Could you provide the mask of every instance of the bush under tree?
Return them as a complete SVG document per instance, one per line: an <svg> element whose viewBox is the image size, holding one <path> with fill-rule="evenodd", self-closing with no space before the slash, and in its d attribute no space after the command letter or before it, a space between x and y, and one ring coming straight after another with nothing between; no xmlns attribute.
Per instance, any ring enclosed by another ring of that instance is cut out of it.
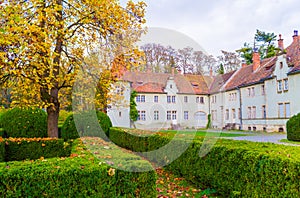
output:
<svg viewBox="0 0 300 198"><path fill-rule="evenodd" d="M35 108L28 108L24 109L20 108L16 108L9 110L2 115L1 117L0 124L8 137L25 137L29 138L38 137L47 137L47 113L41 109Z"/></svg>
<svg viewBox="0 0 300 198"><path fill-rule="evenodd" d="M95 120L95 112L93 111L85 111L87 112L78 113L70 115L66 120L62 127L61 136L61 138L68 139L74 139L78 138L82 136L87 136L100 137L106 139L108 139L107 138L109 134L109 130L112 125L110 118L104 113L99 111L96 111L97 120L96 118ZM104 131L105 135L103 133ZM76 125L75 123L76 120Z"/></svg>

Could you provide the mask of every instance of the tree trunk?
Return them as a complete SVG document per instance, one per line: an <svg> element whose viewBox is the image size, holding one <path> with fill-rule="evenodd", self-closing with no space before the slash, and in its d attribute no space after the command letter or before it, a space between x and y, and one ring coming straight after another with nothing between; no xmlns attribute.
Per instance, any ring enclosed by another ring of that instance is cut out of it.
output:
<svg viewBox="0 0 300 198"><path fill-rule="evenodd" d="M58 120L59 116L60 106L58 99L58 90L57 88L53 88L51 89L50 98L51 96L50 101L53 105L47 107L47 112L48 116L47 121L48 127L47 125L48 132L48 136L50 137L54 137L58 138Z"/></svg>

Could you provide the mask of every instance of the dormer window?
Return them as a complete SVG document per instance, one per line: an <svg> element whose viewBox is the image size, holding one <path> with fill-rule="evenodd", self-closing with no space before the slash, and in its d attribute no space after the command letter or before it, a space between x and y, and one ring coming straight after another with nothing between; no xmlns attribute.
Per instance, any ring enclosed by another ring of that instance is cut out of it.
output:
<svg viewBox="0 0 300 198"><path fill-rule="evenodd" d="M280 69L284 68L283 67L283 62L280 62Z"/></svg>
<svg viewBox="0 0 300 198"><path fill-rule="evenodd" d="M138 86L139 85L142 85L143 83L143 81L137 81Z"/></svg>
<svg viewBox="0 0 300 198"><path fill-rule="evenodd" d="M199 85L197 83L193 82L191 83L194 88L198 88Z"/></svg>

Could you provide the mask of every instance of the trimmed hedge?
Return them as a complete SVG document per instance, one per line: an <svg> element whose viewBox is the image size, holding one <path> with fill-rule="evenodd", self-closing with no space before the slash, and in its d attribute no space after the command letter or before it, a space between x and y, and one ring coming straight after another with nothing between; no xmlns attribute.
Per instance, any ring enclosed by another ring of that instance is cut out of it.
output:
<svg viewBox="0 0 300 198"><path fill-rule="evenodd" d="M137 173L131 172L127 172L116 169L114 174L112 174L112 168L105 164L99 164L99 161L95 159L93 155L86 151L80 140L75 140L73 146L71 157L67 158L52 158L45 160L39 160L33 161L0 163L0 195L3 197L39 197L43 196L52 197L156 197L156 192L155 188L156 176L154 171Z"/></svg>
<svg viewBox="0 0 300 198"><path fill-rule="evenodd" d="M38 159L42 157L44 158L61 157L69 156L71 152L71 142L64 142L64 139L47 138L9 138L4 140L5 144L5 161L11 161L30 160Z"/></svg>
<svg viewBox="0 0 300 198"><path fill-rule="evenodd" d="M295 115L289 119L286 125L287 131L287 139L291 141L300 141L300 113L296 115Z"/></svg>
<svg viewBox="0 0 300 198"><path fill-rule="evenodd" d="M8 137L24 137L28 138L41 137L47 137L47 116L46 112L41 109L32 109L28 108L28 109L15 108L10 110L9 110L2 115L0 121L1 125L6 133Z"/></svg>
<svg viewBox="0 0 300 198"><path fill-rule="evenodd" d="M201 140L196 140L192 142L187 150L178 158L165 168L173 170L172 172L191 180L193 182L215 189L225 197L300 197L300 188L299 184L300 172L300 149L296 147L287 146L268 143L259 143L244 141L238 141L219 139L218 141L207 155L200 159L199 153L202 142ZM162 147L161 142L165 141L166 137L162 137L163 141L159 141L155 138L148 137L146 142L137 140L133 135L125 132L121 129L114 129L110 131L115 134L109 138L115 143L121 146L127 143L126 148L132 147L135 150L147 151L151 149L146 145L156 145L156 147ZM149 159L154 161L157 159ZM120 135L117 135L118 131Z"/></svg>
<svg viewBox="0 0 300 198"><path fill-rule="evenodd" d="M78 120L77 127L76 129L76 127L73 114L68 117L62 127L61 132L61 137L64 139L74 139L78 138L82 136L90 136L103 137L101 138L108 139L104 136L101 136L99 129L104 131L104 132L108 137L109 129L112 125L110 118L104 113L99 111L96 111L96 115L98 120L96 123L94 119L95 113L94 111L86 111L88 112L83 112L79 114L76 114Z"/></svg>
<svg viewBox="0 0 300 198"><path fill-rule="evenodd" d="M3 138L0 137L0 162L4 162L5 160L5 141L4 143Z"/></svg>

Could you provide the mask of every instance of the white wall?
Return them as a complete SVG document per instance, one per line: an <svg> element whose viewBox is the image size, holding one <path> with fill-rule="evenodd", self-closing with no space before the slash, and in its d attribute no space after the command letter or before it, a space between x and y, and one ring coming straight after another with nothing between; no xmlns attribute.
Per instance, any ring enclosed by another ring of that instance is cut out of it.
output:
<svg viewBox="0 0 300 198"><path fill-rule="evenodd" d="M122 93L123 97L120 97L120 100L118 105L111 105L111 108L108 108L107 113L107 114L110 118L114 127L121 127L130 128L130 114L129 116L130 110L130 106L129 108L131 91L130 83L128 82L120 82L116 84L118 85L116 86L123 87L123 89L124 89ZM118 90L112 90L115 92Z"/></svg>

